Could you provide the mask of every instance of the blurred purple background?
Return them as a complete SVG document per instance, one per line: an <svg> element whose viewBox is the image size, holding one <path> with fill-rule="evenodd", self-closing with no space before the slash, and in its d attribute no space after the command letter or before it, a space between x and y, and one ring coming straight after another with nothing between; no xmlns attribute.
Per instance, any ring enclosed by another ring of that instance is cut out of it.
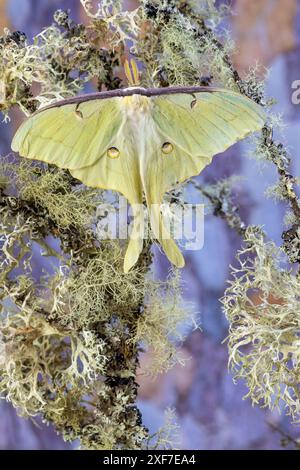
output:
<svg viewBox="0 0 300 470"><path fill-rule="evenodd" d="M163 424L165 407L174 407L177 411L177 421L181 428L181 447L185 449L280 449L280 434L272 430L270 423L300 439L300 429L289 424L289 419L279 414L253 407L249 400L242 399L246 391L242 384L234 385L227 369L227 346L221 342L227 335L227 323L221 311L218 299L222 296L228 274L228 265L234 262L234 255L240 244L240 238L226 227L224 221L211 217L205 217L205 247L199 252L186 252L185 284L185 296L194 302L196 311L200 312L203 332L193 332L182 347L182 353L189 359L185 368L177 367L155 381L141 377L141 383L139 404L142 410L145 423L152 433ZM277 98L276 111L283 114L286 125L284 137L294 158L294 173L299 175L300 165L299 158L300 106L291 105L292 82L300 77L300 0L237 0L233 2L235 14L230 25L237 44L236 65L242 74L257 61L272 69L268 81L268 94ZM222 177L240 173L246 179L239 184L238 199L241 209L241 214L246 222L264 225L269 236L279 243L282 230L283 207L264 197L264 190L277 179L272 166L261 167L255 160L247 158L245 144L239 144L227 151L227 158L216 158L199 179L206 182L214 182ZM79 0L0 0L0 25L24 31L30 37L39 32L41 28L51 23L53 12L58 8L71 8L73 18L79 19L82 14ZM9 405L2 401L0 405L0 449L55 449L68 448L49 426L37 425L32 421L20 419ZM5 124L1 124L0 150L3 155L9 150L11 131ZM167 273L168 264L163 261L157 268L157 274L162 277ZM149 361L152 357L144 357L142 361ZM135 1L124 2L133 6Z"/></svg>

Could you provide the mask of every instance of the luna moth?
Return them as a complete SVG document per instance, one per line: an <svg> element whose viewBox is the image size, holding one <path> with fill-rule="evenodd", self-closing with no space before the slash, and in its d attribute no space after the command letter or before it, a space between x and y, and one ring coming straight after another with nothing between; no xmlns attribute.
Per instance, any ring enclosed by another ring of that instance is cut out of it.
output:
<svg viewBox="0 0 300 470"><path fill-rule="evenodd" d="M13 138L12 149L23 157L40 160L69 170L71 174L87 186L118 191L126 197L133 209L133 227L124 260L124 271L128 272L136 263L143 248L143 238L137 235L144 214L140 209L145 199L154 236L159 241L169 260L178 267L184 267L183 255L166 229L160 207L165 193L177 184L200 173L211 161L213 157L249 134L263 128L265 117L262 109L250 99L238 93L224 89L197 86L156 88L145 88L138 86L136 66L132 62L133 76L127 62L125 68L131 87L84 95L56 102L37 111L22 124Z"/></svg>

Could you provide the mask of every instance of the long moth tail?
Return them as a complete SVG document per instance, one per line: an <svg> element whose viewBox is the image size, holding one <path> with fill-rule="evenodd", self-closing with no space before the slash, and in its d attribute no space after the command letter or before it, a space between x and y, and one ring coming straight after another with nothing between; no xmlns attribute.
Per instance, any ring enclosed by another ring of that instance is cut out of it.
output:
<svg viewBox="0 0 300 470"><path fill-rule="evenodd" d="M183 255L169 233L164 224L160 208L160 204L151 204L149 210L151 227L155 237L156 237L170 262L179 268L183 267L185 263ZM145 223L143 206L140 204L133 204L132 207L134 220L133 222L133 226L124 260L124 272L128 273L138 260L143 248L144 222Z"/></svg>
<svg viewBox="0 0 300 470"><path fill-rule="evenodd" d="M128 273L131 268L135 265L138 260L139 256L142 251L143 247L144 225L144 210L142 204L132 204L133 220L133 226L125 256L124 261L124 272Z"/></svg>
<svg viewBox="0 0 300 470"><path fill-rule="evenodd" d="M181 268L185 265L185 261L183 256L180 250L171 236L169 232L166 228L164 224L163 217L161 213L160 204L152 204L149 208L151 228L155 236L161 245L164 251L170 262L176 266L176 267Z"/></svg>

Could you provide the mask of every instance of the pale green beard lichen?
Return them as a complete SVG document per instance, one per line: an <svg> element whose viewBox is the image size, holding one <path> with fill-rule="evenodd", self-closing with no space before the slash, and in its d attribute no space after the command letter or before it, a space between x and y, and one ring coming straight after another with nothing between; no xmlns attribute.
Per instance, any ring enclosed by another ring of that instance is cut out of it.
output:
<svg viewBox="0 0 300 470"><path fill-rule="evenodd" d="M39 207L43 207L50 219L53 219L60 228L65 229L72 227L72 226L87 227L92 223L95 216L96 207L104 201L101 191L89 189L79 184L76 188L72 187L70 179L66 176L66 172L56 168L46 172L42 169L46 167L36 164L24 159L14 162L10 159L2 159L2 171L10 180L16 186L19 193L24 201L32 202Z"/></svg>
<svg viewBox="0 0 300 470"><path fill-rule="evenodd" d="M123 448L140 448L147 445L147 432L141 424L135 405L136 387L134 380L137 361L135 352L141 345L153 348L157 367L148 372L155 374L167 369L178 360L174 341L183 340L182 336L176 335L176 326L190 315L181 300L179 280L177 275L162 287L160 283L152 281L145 269L151 260L146 250L139 266L126 275L123 271L123 250L118 241L110 240L99 242L94 236L91 224L95 217L96 204L105 197L102 193L78 186L68 173L38 164L17 161L9 163L4 159L2 167L2 187L1 204L0 241L2 249L0 257L1 279L0 290L1 334L0 391L22 416L41 414L44 420L52 422L66 440L80 439L82 447L94 449ZM33 247L40 247L42 256L47 256L50 262L38 280L33 278ZM61 242L54 250L50 238L44 239L44 235L51 235ZM53 271L52 262L60 267ZM19 197L12 195L17 188Z"/></svg>
<svg viewBox="0 0 300 470"><path fill-rule="evenodd" d="M83 331L77 334L75 331L59 330L49 324L42 315L33 313L34 305L27 306L26 299L22 304L19 311L7 315L4 319L1 327L2 351L0 390L18 411L22 416L33 415L43 412L52 412L58 415L64 412L64 403L67 399L67 394L87 390L86 385L105 370L106 357L103 353L105 344L100 341L89 331Z"/></svg>
<svg viewBox="0 0 300 470"><path fill-rule="evenodd" d="M233 269L233 276L222 300L224 311L230 323L229 338L229 363L235 378L244 380L249 390L247 396L256 404L272 408L284 406L287 413L295 420L299 420L300 413L299 388L300 366L300 303L299 299L300 279L290 270L286 270L286 260L282 250L276 247L274 243L265 241L262 232L256 229L249 228L245 235L245 246L239 252L237 256L238 265Z"/></svg>

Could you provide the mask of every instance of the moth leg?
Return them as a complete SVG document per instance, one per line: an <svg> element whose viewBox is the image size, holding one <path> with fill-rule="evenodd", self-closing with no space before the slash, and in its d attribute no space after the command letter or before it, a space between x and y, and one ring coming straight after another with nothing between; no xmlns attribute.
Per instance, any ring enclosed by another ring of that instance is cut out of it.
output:
<svg viewBox="0 0 300 470"><path fill-rule="evenodd" d="M197 102L197 98L195 94L193 93L191 93L191 95L194 99L192 100L190 104L191 108L192 109L193 109Z"/></svg>
<svg viewBox="0 0 300 470"><path fill-rule="evenodd" d="M81 120L83 119L83 115L81 111L80 112L79 107L81 103L77 103L77 104L74 111L77 118Z"/></svg>

